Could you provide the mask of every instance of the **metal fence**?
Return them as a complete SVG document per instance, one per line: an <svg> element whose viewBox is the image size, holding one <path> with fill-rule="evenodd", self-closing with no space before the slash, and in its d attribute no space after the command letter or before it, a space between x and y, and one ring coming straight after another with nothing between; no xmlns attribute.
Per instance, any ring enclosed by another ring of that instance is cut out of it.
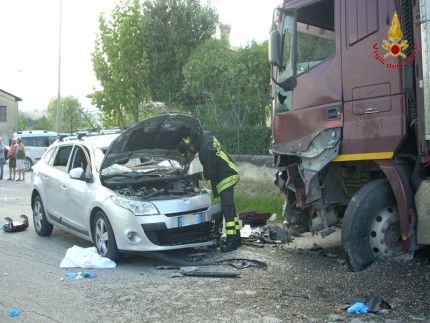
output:
<svg viewBox="0 0 430 323"><path fill-rule="evenodd" d="M214 99L215 95L210 97L212 98L198 101L196 100L186 102L182 99L175 103L175 96L169 95L168 102L165 107L166 112L180 111L190 113L200 121L203 128L212 132L229 154L242 155L270 155L269 148L270 148L271 130L269 125L270 117L269 101L267 97L258 97L243 99L238 98L228 99Z"/></svg>

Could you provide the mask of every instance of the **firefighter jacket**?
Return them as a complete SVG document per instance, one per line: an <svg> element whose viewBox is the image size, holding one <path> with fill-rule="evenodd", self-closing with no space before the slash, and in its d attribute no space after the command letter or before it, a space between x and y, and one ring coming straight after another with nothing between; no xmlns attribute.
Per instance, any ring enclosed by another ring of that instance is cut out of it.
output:
<svg viewBox="0 0 430 323"><path fill-rule="evenodd" d="M197 137L194 143L196 150L199 154L199 159L203 167L202 178L204 180L210 180L211 182L214 198L217 198L221 192L227 188L234 186L239 181L239 174L237 168L219 142L210 132L205 131Z"/></svg>

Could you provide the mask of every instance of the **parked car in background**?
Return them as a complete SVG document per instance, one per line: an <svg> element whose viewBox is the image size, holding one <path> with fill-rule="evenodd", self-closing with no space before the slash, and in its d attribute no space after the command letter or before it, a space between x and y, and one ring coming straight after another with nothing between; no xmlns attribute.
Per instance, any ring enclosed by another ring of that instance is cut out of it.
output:
<svg viewBox="0 0 430 323"><path fill-rule="evenodd" d="M212 204L211 194L209 190L199 188L196 182L191 181L186 171L185 161L177 149L178 142L189 133L190 129L200 126L199 121L191 116L179 114L168 114L144 120L129 128L120 134L112 134L80 137L56 142L50 146L41 159L33 168L31 201L35 231L41 236L50 235L54 226L94 243L100 255L115 260L120 259L121 253L170 250L174 249L213 246L217 244L221 235L222 225L222 210L220 204Z"/></svg>
<svg viewBox="0 0 430 323"><path fill-rule="evenodd" d="M25 161L25 171L29 171L33 165L37 163L41 158L43 154L46 150L57 138L57 133L43 130L30 130L26 131L19 131L14 133L13 136L15 138L21 138L22 142L25 147L26 158Z"/></svg>

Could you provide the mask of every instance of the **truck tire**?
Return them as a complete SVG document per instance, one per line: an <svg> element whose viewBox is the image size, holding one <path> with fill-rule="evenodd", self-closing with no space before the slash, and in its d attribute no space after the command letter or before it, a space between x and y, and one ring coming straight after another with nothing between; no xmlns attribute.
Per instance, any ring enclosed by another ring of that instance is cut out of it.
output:
<svg viewBox="0 0 430 323"><path fill-rule="evenodd" d="M391 258L402 252L402 244L400 230L398 210L394 194L387 179L378 179L370 182L361 188L351 200L345 212L341 232L341 239L346 261L351 271L362 271L376 260L386 258Z"/></svg>

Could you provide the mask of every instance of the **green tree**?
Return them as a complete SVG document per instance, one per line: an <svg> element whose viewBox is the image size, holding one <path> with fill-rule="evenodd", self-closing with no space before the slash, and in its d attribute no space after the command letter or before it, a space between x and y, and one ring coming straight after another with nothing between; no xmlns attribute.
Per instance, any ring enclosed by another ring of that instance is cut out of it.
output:
<svg viewBox="0 0 430 323"><path fill-rule="evenodd" d="M270 69L268 58L268 42L266 41L261 44L253 42L247 46L239 49L234 57L234 72L237 77L237 86L233 87L236 91L236 94L233 94L231 104L235 105L239 122L239 126L248 125L258 125L265 126L267 117L270 115L270 95L269 91Z"/></svg>
<svg viewBox="0 0 430 323"><path fill-rule="evenodd" d="M34 119L29 116L28 114L20 112L18 116L18 129L21 130L52 130L54 129L47 119L45 115L40 118Z"/></svg>
<svg viewBox="0 0 430 323"><path fill-rule="evenodd" d="M215 34L218 21L218 16L215 10L209 5L202 5L199 0L153 0L145 2L144 12L145 16L144 25L145 47L150 63L149 68L150 74L150 86L153 100L163 101L168 104L173 93L180 93L183 81L182 69L195 49Z"/></svg>
<svg viewBox="0 0 430 323"><path fill-rule="evenodd" d="M49 120L46 115L43 115L42 117L35 120L34 119L34 124L33 129L38 129L52 131L56 131L55 127L49 122Z"/></svg>
<svg viewBox="0 0 430 323"><path fill-rule="evenodd" d="M65 97L61 97L60 106L60 132L74 132L81 128L90 128L94 127L90 120L84 117L82 108L80 103L78 99L72 96ZM51 125L56 125L57 115L57 99L51 99L48 105L47 118L47 122Z"/></svg>
<svg viewBox="0 0 430 323"><path fill-rule="evenodd" d="M213 123L213 126L232 126L241 127L247 125L264 125L269 107L269 95L268 91L269 75L269 67L267 55L267 42L260 44L253 42L249 45L236 51L230 50L228 43L222 40L210 39L198 48L190 58L183 70L184 79L183 88L184 95L198 104L193 107L189 107L190 111L204 123Z"/></svg>
<svg viewBox="0 0 430 323"><path fill-rule="evenodd" d="M92 103L102 111L102 122L105 127L118 126L124 127L139 120L139 106L150 98L148 76L149 68L147 55L144 49L144 36L143 32L144 18L141 5L138 0L128 1L123 0L114 8L110 22L102 14L99 18L99 24L100 32L97 37L95 49L92 55L93 68L102 89L95 92L92 97Z"/></svg>

